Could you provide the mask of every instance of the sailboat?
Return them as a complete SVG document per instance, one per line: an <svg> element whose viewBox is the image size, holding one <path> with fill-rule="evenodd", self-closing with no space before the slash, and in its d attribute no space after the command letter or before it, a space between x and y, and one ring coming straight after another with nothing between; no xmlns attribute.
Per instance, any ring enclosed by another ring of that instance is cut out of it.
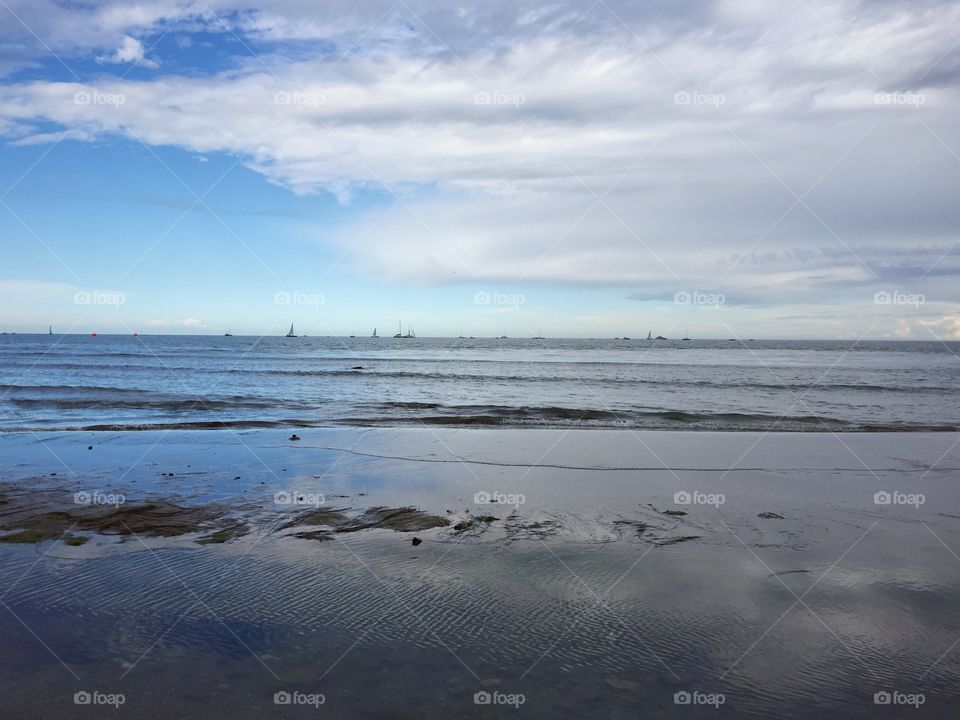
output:
<svg viewBox="0 0 960 720"><path fill-rule="evenodd" d="M290 328L286 336L286 337L291 338L295 338L298 336L295 334L293 322L290 327Z"/></svg>
<svg viewBox="0 0 960 720"><path fill-rule="evenodd" d="M373 330L371 337L374 338L378 338L379 336L378 337L376 326Z"/></svg>
<svg viewBox="0 0 960 720"><path fill-rule="evenodd" d="M224 334L224 337L231 337L234 335L229 331L231 330L227 329Z"/></svg>
<svg viewBox="0 0 960 720"><path fill-rule="evenodd" d="M409 327L408 325L408 330L406 334L402 336L403 338L408 339L412 339L416 337L415 333L410 325Z"/></svg>
<svg viewBox="0 0 960 720"><path fill-rule="evenodd" d="M689 341L690 339L689 334L687 333L685 333L684 338L683 336L682 341Z"/></svg>
<svg viewBox="0 0 960 720"><path fill-rule="evenodd" d="M652 340L652 332L650 331L648 331L647 340Z"/></svg>
<svg viewBox="0 0 960 720"><path fill-rule="evenodd" d="M49 335L53 335L52 330L52 325L50 325L48 329L48 333Z"/></svg>
<svg viewBox="0 0 960 720"><path fill-rule="evenodd" d="M392 337L397 338L401 338L403 337L402 332L402 326L401 321L398 320L398 332Z"/></svg>
<svg viewBox="0 0 960 720"><path fill-rule="evenodd" d="M542 331L538 331L538 334L531 339L537 340L539 340L546 339L542 335Z"/></svg>

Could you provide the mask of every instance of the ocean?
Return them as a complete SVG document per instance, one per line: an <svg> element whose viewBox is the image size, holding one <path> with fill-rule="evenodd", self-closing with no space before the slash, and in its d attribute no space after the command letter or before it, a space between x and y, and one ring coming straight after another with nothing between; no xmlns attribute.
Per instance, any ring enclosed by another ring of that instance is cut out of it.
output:
<svg viewBox="0 0 960 720"><path fill-rule="evenodd" d="M399 425L582 427L748 431L952 431L960 427L960 342L846 341L534 339L157 336L0 335L0 429L7 431L178 429Z"/></svg>

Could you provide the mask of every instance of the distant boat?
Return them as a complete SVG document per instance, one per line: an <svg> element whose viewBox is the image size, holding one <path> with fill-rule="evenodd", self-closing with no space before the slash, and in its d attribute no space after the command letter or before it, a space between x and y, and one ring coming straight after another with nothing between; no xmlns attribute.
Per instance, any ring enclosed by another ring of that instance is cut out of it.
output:
<svg viewBox="0 0 960 720"><path fill-rule="evenodd" d="M290 338L294 338L298 336L295 334L294 327L293 323L291 323L291 327L286 335L286 337Z"/></svg>
<svg viewBox="0 0 960 720"><path fill-rule="evenodd" d="M684 337L683 336L682 341L689 341L690 339L688 333L686 333Z"/></svg>
<svg viewBox="0 0 960 720"><path fill-rule="evenodd" d="M652 338L652 333L649 331L648 330L647 340L651 340Z"/></svg>
<svg viewBox="0 0 960 720"><path fill-rule="evenodd" d="M392 337L397 338L401 338L403 337L402 332L402 325L401 321L398 320L398 332Z"/></svg>
<svg viewBox="0 0 960 720"><path fill-rule="evenodd" d="M543 335L542 337L542 331L538 331L538 335L533 337L532 339L536 340L540 340L545 339Z"/></svg>
<svg viewBox="0 0 960 720"><path fill-rule="evenodd" d="M227 329L224 334L224 337L233 337L233 336L229 329Z"/></svg>
<svg viewBox="0 0 960 720"><path fill-rule="evenodd" d="M52 325L50 325L48 330L48 334L51 335L53 335L52 330Z"/></svg>
<svg viewBox="0 0 960 720"><path fill-rule="evenodd" d="M376 326L373 330L371 337L374 338L378 338L379 336L378 337Z"/></svg>
<svg viewBox="0 0 960 720"><path fill-rule="evenodd" d="M625 340L629 340L631 339L627 336L625 336L621 339Z"/></svg>
<svg viewBox="0 0 960 720"><path fill-rule="evenodd" d="M411 339L416 338L416 334L411 326L408 326L408 330L407 333L402 336L405 339Z"/></svg>

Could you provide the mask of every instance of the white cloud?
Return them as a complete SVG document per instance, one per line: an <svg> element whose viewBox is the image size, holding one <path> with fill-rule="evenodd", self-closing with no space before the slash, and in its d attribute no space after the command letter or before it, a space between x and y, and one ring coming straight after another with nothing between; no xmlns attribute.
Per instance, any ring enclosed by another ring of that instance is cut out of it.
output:
<svg viewBox="0 0 960 720"><path fill-rule="evenodd" d="M43 133L31 134L10 143L16 146L23 146L45 144L66 140L89 141L94 139L94 133L78 129L69 129L69 130L47 133Z"/></svg>
<svg viewBox="0 0 960 720"><path fill-rule="evenodd" d="M24 305L43 300L69 299L79 288L68 283L23 280L17 279L0 279L0 296L6 304L17 304Z"/></svg>
<svg viewBox="0 0 960 720"><path fill-rule="evenodd" d="M138 40L130 36L124 36L114 53L108 56L98 57L96 62L103 63L123 64L134 63L141 67L155 69L159 67L158 63L152 60L145 58L143 44Z"/></svg>
<svg viewBox="0 0 960 720"><path fill-rule="evenodd" d="M948 253L937 267L948 275L922 275L955 241L957 165L942 144L960 148L952 123L960 107L957 83L936 81L938 64L949 67L960 19L957 4L810 2L795 6L767 3L678 4L669 16L614 3L615 15L598 6L584 17L563 4L494 6L485 14L411 2L416 17L398 7L336 4L322 14L296 1L271 0L241 11L224 2L111 3L95 10L100 22L76 44L112 48L104 62L148 62L140 38L174 20L215 31L227 27L252 41L329 40L336 49L317 56L281 48L216 73L196 76L165 75L149 81L104 78L92 83L36 82L7 84L0 99L0 131L23 145L56 140L57 132L33 130L41 122L61 127L62 137L85 140L112 133L205 156L219 152L244 155L247 166L296 193L331 192L347 206L372 186L410 195L383 216L379 207L318 238L351 251L347 261L384 277L430 284L474 279L630 286L650 296L671 296L676 290L722 288L739 303L783 304L797 297L870 297L874 287L921 284L930 297L948 297L958 262ZM886 92L923 93L923 107L876 103L875 94ZM63 40L52 17L43 36ZM369 30L356 49L349 43Z"/></svg>

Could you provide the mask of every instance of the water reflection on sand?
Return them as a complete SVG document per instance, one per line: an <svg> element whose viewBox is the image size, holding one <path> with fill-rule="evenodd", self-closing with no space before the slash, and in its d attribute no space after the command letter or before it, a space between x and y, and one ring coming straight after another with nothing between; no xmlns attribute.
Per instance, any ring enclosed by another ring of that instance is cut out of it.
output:
<svg viewBox="0 0 960 720"><path fill-rule="evenodd" d="M123 711L139 717L301 717L315 711L336 717L492 717L515 711L526 716L674 717L690 711L717 717L874 717L876 692L924 693L924 716L949 716L960 662L948 649L960 634L955 612L960 584L958 513L949 470L907 471L925 457L929 465L948 449L950 438L862 439L853 449L872 464L867 473L821 435L816 453L787 439L757 460L770 467L722 474L703 469L741 451L735 439L713 437L714 450L676 448L671 458L662 437L644 439L671 469L600 471L409 462L319 450L293 453L275 437L254 436L256 463L226 436L206 458L181 437L162 443L125 480L131 498L159 493L196 505L215 501L240 508L252 531L222 544L198 544L192 535L164 538L98 535L79 548L51 541L1 546L0 591L4 594L2 673L5 704L19 717L103 717L104 708L73 705L75 691L125 694ZM450 523L407 533L385 528L331 533L323 540L293 537L289 510L271 502L288 484L325 493L349 516L365 516L371 507L413 505ZM359 448L373 455L395 455L397 441L412 456L432 459L537 456L548 436L528 437L526 447L489 447L510 435L461 440L374 436ZM872 494L887 486L924 491L923 507L877 506ZM628 438L611 433L592 442L614 460L642 464L644 449L626 451ZM20 476L39 483L35 437L6 445L19 457ZM129 462L155 439L122 437L109 456L111 464ZM723 494L723 504L677 505L674 492ZM524 503L475 505L475 492L523 494ZM577 452L575 436L558 446L554 466ZM109 480L109 469L85 457L102 488ZM348 435L304 439L328 446ZM809 456L805 470L790 455L790 449ZM323 697L321 708L293 703ZM943 468L959 465L949 454Z"/></svg>

